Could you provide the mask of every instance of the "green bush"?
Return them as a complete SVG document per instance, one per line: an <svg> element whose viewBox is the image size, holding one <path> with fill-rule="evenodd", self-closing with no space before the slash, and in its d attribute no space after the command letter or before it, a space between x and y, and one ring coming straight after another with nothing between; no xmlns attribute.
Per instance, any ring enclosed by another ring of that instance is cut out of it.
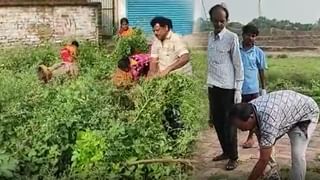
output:
<svg viewBox="0 0 320 180"><path fill-rule="evenodd" d="M271 54L267 54L267 59L270 59L275 57Z"/></svg>
<svg viewBox="0 0 320 180"><path fill-rule="evenodd" d="M310 80L307 84L303 85L301 85L301 82L293 80L291 82L290 80L276 79L269 83L269 84L268 88L272 91L287 89L293 90L309 96L313 98L317 103L319 106L320 102L320 81L318 81Z"/></svg>
<svg viewBox="0 0 320 180"><path fill-rule="evenodd" d="M285 59L289 57L288 56L287 54L281 54L277 55L277 58L281 59Z"/></svg>
<svg viewBox="0 0 320 180"><path fill-rule="evenodd" d="M80 45L80 54L79 61L81 68L81 74L76 80L69 80L58 78L46 85L41 84L37 79L35 70L38 64L43 63L50 65L58 61L57 48L51 45L35 48L8 50L2 50L0 61L0 160L0 178L25 179L54 179L58 178L67 179L97 179L103 177L108 180L114 178L121 179L128 178L135 179L180 178L185 176L187 171L183 165L166 163L142 164L131 166L130 162L143 159L166 158L183 158L188 156L193 142L203 122L201 114L201 83L191 77L173 76L146 82L142 81L135 87L128 91L115 89L107 78L113 73L119 54L119 49L109 56L104 50L91 43L85 43ZM176 140L167 135L162 123L164 110L168 106L179 104L184 124L184 129ZM147 42L143 39L139 40L140 36L134 43ZM146 47L146 43L140 47Z"/></svg>
<svg viewBox="0 0 320 180"><path fill-rule="evenodd" d="M139 29L135 29L134 31L134 35L125 38L121 38L117 36L116 35L114 39L117 41L116 46L112 54L114 58L122 58L123 56L127 56L135 52L143 53L148 51L148 47L147 40L144 36L143 32Z"/></svg>

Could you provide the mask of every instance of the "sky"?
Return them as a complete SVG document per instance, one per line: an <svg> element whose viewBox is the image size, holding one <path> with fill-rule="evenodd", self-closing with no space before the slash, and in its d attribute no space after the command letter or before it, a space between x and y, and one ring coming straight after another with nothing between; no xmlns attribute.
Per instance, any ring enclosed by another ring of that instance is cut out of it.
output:
<svg viewBox="0 0 320 180"><path fill-rule="evenodd" d="M293 22L308 23L315 23L320 17L320 10L319 12L320 4L320 0L262 0L262 15L270 19L275 18L279 20L289 20ZM244 24L250 22L254 18L258 17L258 0L195 0L195 20L199 17L205 17L208 12L213 5L223 2L225 3L229 11L230 15L230 21L235 21L240 22ZM202 7L201 1L203 1L205 8Z"/></svg>

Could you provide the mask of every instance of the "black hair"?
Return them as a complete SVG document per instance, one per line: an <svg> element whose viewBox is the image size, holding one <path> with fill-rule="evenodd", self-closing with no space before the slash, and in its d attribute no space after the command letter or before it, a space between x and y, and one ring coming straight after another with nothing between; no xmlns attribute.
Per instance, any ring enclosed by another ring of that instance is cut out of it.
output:
<svg viewBox="0 0 320 180"><path fill-rule="evenodd" d="M242 33L245 34L255 34L257 36L259 35L259 31L258 27L254 26L256 25L250 24L248 24L242 27Z"/></svg>
<svg viewBox="0 0 320 180"><path fill-rule="evenodd" d="M120 20L120 24L124 23L124 22L128 24L129 24L129 20L127 18L123 18Z"/></svg>
<svg viewBox="0 0 320 180"><path fill-rule="evenodd" d="M121 58L118 62L118 68L124 71L126 71L130 66L130 62L129 57L125 57Z"/></svg>
<svg viewBox="0 0 320 180"><path fill-rule="evenodd" d="M247 121L254 112L254 108L252 104L248 103L239 103L241 104L236 104L232 106L231 110L229 112L229 120L233 120L234 118L238 118L243 121Z"/></svg>
<svg viewBox="0 0 320 180"><path fill-rule="evenodd" d="M72 41L72 43L71 44L77 47L79 47L79 45L78 41Z"/></svg>
<svg viewBox="0 0 320 180"><path fill-rule="evenodd" d="M172 20L168 18L160 16L156 16L158 17L154 17L151 21L150 24L153 28L156 24L158 24L162 27L168 26L169 29L172 29L173 27Z"/></svg>
<svg viewBox="0 0 320 180"><path fill-rule="evenodd" d="M214 11L219 10L217 9L221 9L225 11L226 15L226 20L230 19L229 18L229 12L227 8L220 4L218 4L214 6L209 10L209 14L212 20L213 17L212 16Z"/></svg>

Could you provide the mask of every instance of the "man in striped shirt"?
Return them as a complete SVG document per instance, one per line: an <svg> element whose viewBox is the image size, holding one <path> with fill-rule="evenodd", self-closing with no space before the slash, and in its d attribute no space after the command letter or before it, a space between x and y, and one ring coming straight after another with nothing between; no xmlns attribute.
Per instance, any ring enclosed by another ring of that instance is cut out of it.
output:
<svg viewBox="0 0 320 180"><path fill-rule="evenodd" d="M260 149L260 157L251 174L248 180L255 180L261 177L271 157L272 148L279 139L286 134L289 136L291 145L292 167L290 179L297 180L304 180L306 172L306 161L305 157L307 148L312 135L317 125L319 114L319 108L315 101L309 97L290 90L286 90L282 91L277 91L257 98L249 103L236 104L230 111L229 117L236 127L244 131L254 130L258 138Z"/></svg>
<svg viewBox="0 0 320 180"><path fill-rule="evenodd" d="M228 11L223 5L214 5L209 12L214 28L214 32L209 34L208 47L208 75L207 80L209 96L210 114L209 126L214 126L222 149L223 153L213 158L213 161L218 161L226 159L229 159L225 169L232 170L236 168L238 164L237 135L237 129L227 122L227 115L233 104L241 102L241 90L244 77L243 68L240 52L238 36L234 33L229 31L225 27L227 23L229 15Z"/></svg>

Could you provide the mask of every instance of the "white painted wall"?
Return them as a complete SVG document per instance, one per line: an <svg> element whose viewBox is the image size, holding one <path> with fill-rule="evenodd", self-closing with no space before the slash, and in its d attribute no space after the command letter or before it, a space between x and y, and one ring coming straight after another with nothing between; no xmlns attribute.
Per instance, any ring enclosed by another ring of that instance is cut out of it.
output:
<svg viewBox="0 0 320 180"><path fill-rule="evenodd" d="M119 12L118 16L121 18L123 17L127 17L127 0L118 0L119 5L118 3Z"/></svg>

